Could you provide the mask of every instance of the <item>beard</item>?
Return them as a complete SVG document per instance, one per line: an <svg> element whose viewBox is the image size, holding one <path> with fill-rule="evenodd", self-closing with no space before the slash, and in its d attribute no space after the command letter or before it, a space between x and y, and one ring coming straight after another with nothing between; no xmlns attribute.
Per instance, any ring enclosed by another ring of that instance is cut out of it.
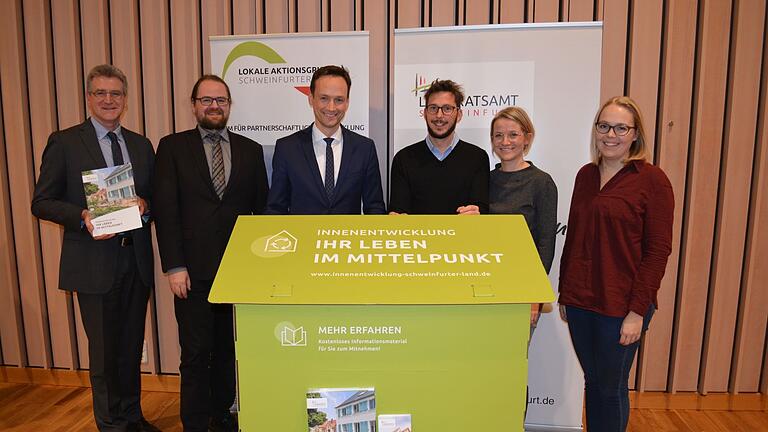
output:
<svg viewBox="0 0 768 432"><path fill-rule="evenodd" d="M197 119L200 126L206 129L211 129L216 130L223 129L226 125L228 121L228 116L224 115L223 110L219 109L209 109L211 110L206 110L205 114ZM213 120L207 117L208 114L217 114L221 115L220 120Z"/></svg>
<svg viewBox="0 0 768 432"><path fill-rule="evenodd" d="M457 122L454 121L451 125L444 133L440 134L433 130L430 123L427 123L428 132L430 136L431 137L437 139L443 139L451 135L454 131L456 127L457 123Z"/></svg>

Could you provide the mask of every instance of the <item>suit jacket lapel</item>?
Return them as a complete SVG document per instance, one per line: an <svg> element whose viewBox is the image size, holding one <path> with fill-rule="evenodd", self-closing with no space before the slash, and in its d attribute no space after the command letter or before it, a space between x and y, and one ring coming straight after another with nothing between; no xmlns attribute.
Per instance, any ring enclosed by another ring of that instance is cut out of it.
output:
<svg viewBox="0 0 768 432"><path fill-rule="evenodd" d="M352 137L348 130L341 126L342 130L343 145L340 169L338 177L336 181L335 192L339 192L350 171L354 165L354 159L357 148L352 141ZM338 197L339 193L334 193L334 197Z"/></svg>
<svg viewBox="0 0 768 432"><path fill-rule="evenodd" d="M211 194L218 200L218 197L213 186L209 168L203 145L204 145L198 129L197 128L187 131L187 138L189 150L200 175L202 176L202 180L207 186Z"/></svg>
<svg viewBox="0 0 768 432"><path fill-rule="evenodd" d="M134 173L141 172L146 168L143 164L143 160L140 156L138 152L138 144L134 138L133 133L123 127L122 130L122 134L126 144L126 148L128 152L129 157Z"/></svg>
<svg viewBox="0 0 768 432"><path fill-rule="evenodd" d="M107 167L107 165L97 138L95 129L89 117L80 127L80 137L87 151L90 155L93 161L93 165L92 169L98 169Z"/></svg>
<svg viewBox="0 0 768 432"><path fill-rule="evenodd" d="M319 170L325 167L319 168L313 145L312 126L309 127L304 129L301 139L301 145L307 164L309 175L313 178L319 194L328 205L330 202L325 191L325 187Z"/></svg>

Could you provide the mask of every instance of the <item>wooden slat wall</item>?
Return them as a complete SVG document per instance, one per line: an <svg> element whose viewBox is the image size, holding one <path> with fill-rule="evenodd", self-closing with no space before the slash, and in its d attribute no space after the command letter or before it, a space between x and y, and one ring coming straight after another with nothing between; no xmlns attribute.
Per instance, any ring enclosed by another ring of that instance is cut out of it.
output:
<svg viewBox="0 0 768 432"><path fill-rule="evenodd" d="M695 0L682 0L675 2L668 2L664 14L665 36L663 40L662 55L664 59L661 72L657 137L657 162L667 173L675 193L675 218L673 228L673 245L666 272L658 297L661 304L672 305L675 301L682 221L685 193L684 195L689 150L688 146L692 103L695 41L696 7ZM673 329L674 307L662 307L653 318L653 336L645 339L640 356L644 359L668 359ZM641 361L638 388L642 390L662 390L666 388L668 376L667 361L661 368L649 361ZM676 143L676 145L663 145L663 143Z"/></svg>
<svg viewBox="0 0 768 432"><path fill-rule="evenodd" d="M768 301L768 291L763 283L768 279L768 268L765 264L765 258L768 254L768 233L766 229L768 214L768 125L766 115L768 91L768 68L763 68L760 101L758 137L753 173L748 225L746 257L739 310L734 357L734 365L731 369L729 389L731 393L746 392L754 392L759 390L759 380L763 364L759 351L766 349L754 341L764 340L766 333L765 323L768 318L768 312L764 306ZM768 43L763 46L763 63L768 59Z"/></svg>
<svg viewBox="0 0 768 432"><path fill-rule="evenodd" d="M424 14L419 2L414 1L412 2L406 2L398 1L393 5L396 9L395 26L398 28L413 28L425 25L423 20Z"/></svg>
<svg viewBox="0 0 768 432"><path fill-rule="evenodd" d="M25 365L26 351L23 329L20 325L21 302L18 289L18 275L16 265L16 256L13 244L12 218L10 208L8 169L4 134L0 134L0 168L3 172L0 176L0 328L0 360L4 364ZM0 123L3 119L2 104L0 104Z"/></svg>
<svg viewBox="0 0 768 432"><path fill-rule="evenodd" d="M499 16L498 23L506 24L507 23L521 23L525 22L526 13L525 6L525 0L499 0Z"/></svg>
<svg viewBox="0 0 768 432"><path fill-rule="evenodd" d="M626 57L629 29L627 25L629 12L629 0L615 0L606 2L605 7L600 9L600 19L604 21L603 34L601 84L601 99L606 99L614 95L626 94ZM644 113L647 118L648 113Z"/></svg>
<svg viewBox="0 0 768 432"><path fill-rule="evenodd" d="M728 95L726 102L726 115L717 212L712 274L710 280L710 289L699 383L699 392L727 392L731 365L736 321L745 255L745 244L757 124L757 117L765 22L765 2L760 0L734 1L729 66Z"/></svg>
<svg viewBox="0 0 768 432"><path fill-rule="evenodd" d="M17 317L17 325L23 326L26 356L20 360L24 365L40 367L51 367L50 336L42 270L42 257L40 249L40 236L38 223L29 210L33 191L34 177L33 147L31 140L28 83L24 26L22 20L22 5L20 0L6 2L4 11L0 16L0 26L7 36L0 39L0 68L2 103L6 108L3 112L3 126L6 144L7 172L10 190L10 211L12 219L13 240L7 244L15 248L18 284L17 291L21 304L21 316ZM21 357L18 352L9 354Z"/></svg>
<svg viewBox="0 0 768 432"><path fill-rule="evenodd" d="M573 22L579 22L592 21L594 18L595 3L591 0L570 0L568 7L568 13L567 20Z"/></svg>
<svg viewBox="0 0 768 432"><path fill-rule="evenodd" d="M321 0L313 0L311 1L302 2L302 7L296 9L297 19L296 27L298 32L316 32L321 31L321 26L323 21L321 11ZM295 9L296 5L292 3L292 4Z"/></svg>
<svg viewBox="0 0 768 432"><path fill-rule="evenodd" d="M0 21L6 36L0 40L0 117L3 128L0 140L0 358L5 365L76 369L87 367L87 343L73 298L57 290L61 228L36 220L29 214L29 203L47 134L80 122L87 116L84 100L85 73L96 64L109 61L121 67L129 77L129 110L122 123L147 135L156 146L160 137L195 125L189 107L189 92L198 75L209 70L208 35L364 30L371 34L371 133L377 142L387 140L389 132L389 81L392 71L392 41L394 28L506 23L604 20L601 98L626 93L636 98L643 110L656 163L666 171L675 190L674 247L659 297L660 309L640 351L633 385L640 390L679 392L766 392L768 385L766 329L768 318L768 246L766 228L768 217L768 48L765 44L766 8L763 0L387 0L9 0ZM179 354L172 296L158 267L157 286L147 318L148 362L143 369L151 373L177 373ZM379 154L382 165L389 155Z"/></svg>
<svg viewBox="0 0 768 432"><path fill-rule="evenodd" d="M83 71L82 63L85 58L97 64L110 61L109 38L86 38L89 42L81 44L81 30L93 34L106 34L107 12L106 2L93 0L82 3L83 9L78 8L78 2L72 0L51 3L52 24L56 102L56 110L59 127L66 127L82 122L85 116L84 82L87 71ZM72 362L53 364L57 367L87 367L87 341L76 301L73 308L66 311L74 316L74 326L69 325L69 336L70 344L76 346L72 350ZM58 257L61 249L59 244L45 254L52 259L43 263L47 274L51 273L49 269L58 269ZM45 289L61 297L67 297L71 303L72 298L58 291L55 281L52 286ZM41 227L54 224L43 221ZM52 308L56 306L57 301L48 306ZM36 159L37 170L41 159Z"/></svg>
<svg viewBox="0 0 768 432"><path fill-rule="evenodd" d="M494 3L486 0L464 0L460 12L460 18L459 22L463 24L470 25L495 23L497 22L491 19L491 11Z"/></svg>
<svg viewBox="0 0 768 432"><path fill-rule="evenodd" d="M35 102L30 105L30 114L34 160L40 161L47 141L47 137L51 130L57 129L58 117L56 110L56 96L54 86L54 68L53 47L51 33L51 11L48 2L43 0L24 1L24 16L31 27L44 30L26 35L28 72L29 80L41 84L29 87L30 100ZM74 367L76 359L75 338L71 296L62 295L57 288L59 275L58 266L63 230L56 224L48 222L40 222L40 239L49 321L56 323L67 323L71 325L50 326L51 336L50 340L54 365L58 364L68 368ZM36 163L34 167L36 175L40 165ZM73 13L69 18L75 18Z"/></svg>
<svg viewBox="0 0 768 432"><path fill-rule="evenodd" d="M676 190L676 195L685 194L680 255L679 274L676 284L665 278L664 285L677 286L677 300L669 372L668 391L693 391L697 389L710 276L713 245L725 108L729 44L723 34L730 33L732 8L730 2L704 1L699 4L698 13L695 71L691 134L689 143L687 185L685 190Z"/></svg>
<svg viewBox="0 0 768 432"><path fill-rule="evenodd" d="M171 87L170 41L169 20L169 3L150 0L141 0L139 3L141 36L141 60L142 76L151 78L143 80L144 118L145 135L156 145L162 137L173 128L173 101ZM160 372L159 364L173 364L173 357L162 359L167 361L161 363L157 342L160 337L166 341L174 341L178 333L168 331L165 327L175 328L173 316L169 317L167 312L172 310L172 299L166 278L162 276L159 259L156 258L156 286L155 293L150 301L146 332L148 365L143 369L153 372ZM178 355L177 346L171 342L171 348L165 356ZM162 314L157 313L158 305L162 305ZM161 323L165 332L159 332ZM164 301L158 301L161 296Z"/></svg>

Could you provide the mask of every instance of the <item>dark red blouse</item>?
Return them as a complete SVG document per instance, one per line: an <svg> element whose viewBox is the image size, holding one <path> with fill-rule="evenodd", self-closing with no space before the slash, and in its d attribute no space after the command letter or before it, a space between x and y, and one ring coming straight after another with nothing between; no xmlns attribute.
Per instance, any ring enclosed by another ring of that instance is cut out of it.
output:
<svg viewBox="0 0 768 432"><path fill-rule="evenodd" d="M644 317L650 304L658 305L657 294L671 248L674 201L672 187L664 172L656 166L640 161L633 161L628 163L600 190L600 175L598 166L590 163L581 168L576 177L570 209L565 242L561 260L559 286L559 303L578 307L613 317L625 317L630 310Z"/></svg>

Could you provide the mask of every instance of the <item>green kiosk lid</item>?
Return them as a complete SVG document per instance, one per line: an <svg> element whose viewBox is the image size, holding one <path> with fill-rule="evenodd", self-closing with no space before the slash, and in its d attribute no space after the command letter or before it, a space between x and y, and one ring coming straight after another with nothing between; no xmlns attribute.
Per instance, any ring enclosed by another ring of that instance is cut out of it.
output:
<svg viewBox="0 0 768 432"><path fill-rule="evenodd" d="M238 219L208 299L216 303L301 305L317 304L338 305L361 304L387 304L391 305L541 303L554 302L553 292L524 219L521 215L438 216L434 215L365 216L336 215L332 216L242 216Z"/></svg>

